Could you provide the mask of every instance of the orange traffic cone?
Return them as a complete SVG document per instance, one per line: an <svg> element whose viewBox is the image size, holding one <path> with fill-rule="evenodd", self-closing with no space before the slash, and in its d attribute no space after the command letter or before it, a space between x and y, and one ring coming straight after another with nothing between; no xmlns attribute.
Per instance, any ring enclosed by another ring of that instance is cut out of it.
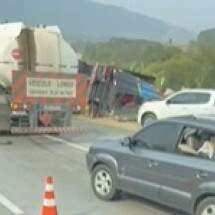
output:
<svg viewBox="0 0 215 215"><path fill-rule="evenodd" d="M51 177L47 177L46 180L45 192L43 202L42 213L40 214L45 215L55 215L59 214L57 212L57 208L55 202L54 188L53 183L53 178Z"/></svg>

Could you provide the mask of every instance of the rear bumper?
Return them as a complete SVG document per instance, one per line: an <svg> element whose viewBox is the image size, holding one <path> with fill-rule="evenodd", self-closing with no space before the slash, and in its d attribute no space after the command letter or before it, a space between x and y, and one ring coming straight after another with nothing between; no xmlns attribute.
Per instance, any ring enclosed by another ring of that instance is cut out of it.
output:
<svg viewBox="0 0 215 215"><path fill-rule="evenodd" d="M11 129L11 133L16 134L60 134L67 133L76 135L79 134L79 135L86 132L87 131L81 128L71 127L12 127Z"/></svg>
<svg viewBox="0 0 215 215"><path fill-rule="evenodd" d="M25 112L27 111L12 111L11 113L11 117L22 116L26 116L29 115Z"/></svg>

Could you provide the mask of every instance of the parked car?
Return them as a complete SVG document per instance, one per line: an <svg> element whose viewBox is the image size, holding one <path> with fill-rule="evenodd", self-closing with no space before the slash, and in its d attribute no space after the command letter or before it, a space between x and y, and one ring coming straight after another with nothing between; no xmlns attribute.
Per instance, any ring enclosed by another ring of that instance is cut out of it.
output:
<svg viewBox="0 0 215 215"><path fill-rule="evenodd" d="M198 215L210 215L215 214L215 123L213 120L193 117L180 117L157 121L141 130L133 136L120 140L113 140L105 141L97 145L91 146L87 155L87 164L91 177L91 183L93 191L98 198L104 200L113 200L122 191L137 195L188 213Z"/></svg>
<svg viewBox="0 0 215 215"><path fill-rule="evenodd" d="M149 124L156 119L160 119L170 117L190 115L215 115L215 90L193 89L191 90L184 90L176 93L165 99L161 101L157 101L147 102L142 105L139 110L138 115L138 123L144 126Z"/></svg>
<svg viewBox="0 0 215 215"><path fill-rule="evenodd" d="M6 95L5 94L0 92L0 132L7 131L11 130L10 129L10 114L11 112L8 99Z"/></svg>

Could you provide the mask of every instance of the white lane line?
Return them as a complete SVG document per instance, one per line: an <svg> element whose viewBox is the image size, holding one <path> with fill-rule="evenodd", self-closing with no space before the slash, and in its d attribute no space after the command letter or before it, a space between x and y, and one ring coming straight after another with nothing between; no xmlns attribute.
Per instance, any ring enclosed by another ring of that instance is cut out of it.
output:
<svg viewBox="0 0 215 215"><path fill-rule="evenodd" d="M20 215L24 214L24 212L9 200L4 196L5 195L0 194L0 204L1 204L5 207L11 212L15 215Z"/></svg>
<svg viewBox="0 0 215 215"><path fill-rule="evenodd" d="M60 138L51 136L49 135L45 135L45 137L51 140L58 142L60 142L69 146L76 149L86 152L89 150L89 147L85 146L81 146L75 143L70 142Z"/></svg>

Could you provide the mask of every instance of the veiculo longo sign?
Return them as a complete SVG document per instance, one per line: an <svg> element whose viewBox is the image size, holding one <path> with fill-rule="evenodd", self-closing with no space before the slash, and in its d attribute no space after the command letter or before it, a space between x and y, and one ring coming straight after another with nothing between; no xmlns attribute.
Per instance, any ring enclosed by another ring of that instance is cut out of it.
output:
<svg viewBox="0 0 215 215"><path fill-rule="evenodd" d="M75 79L71 80L65 79L53 79L45 78L41 79L39 78L35 78L29 77L31 78L27 78L26 82L27 94L28 97L43 98L57 98L55 97L62 98L71 98L76 97L76 81Z"/></svg>

